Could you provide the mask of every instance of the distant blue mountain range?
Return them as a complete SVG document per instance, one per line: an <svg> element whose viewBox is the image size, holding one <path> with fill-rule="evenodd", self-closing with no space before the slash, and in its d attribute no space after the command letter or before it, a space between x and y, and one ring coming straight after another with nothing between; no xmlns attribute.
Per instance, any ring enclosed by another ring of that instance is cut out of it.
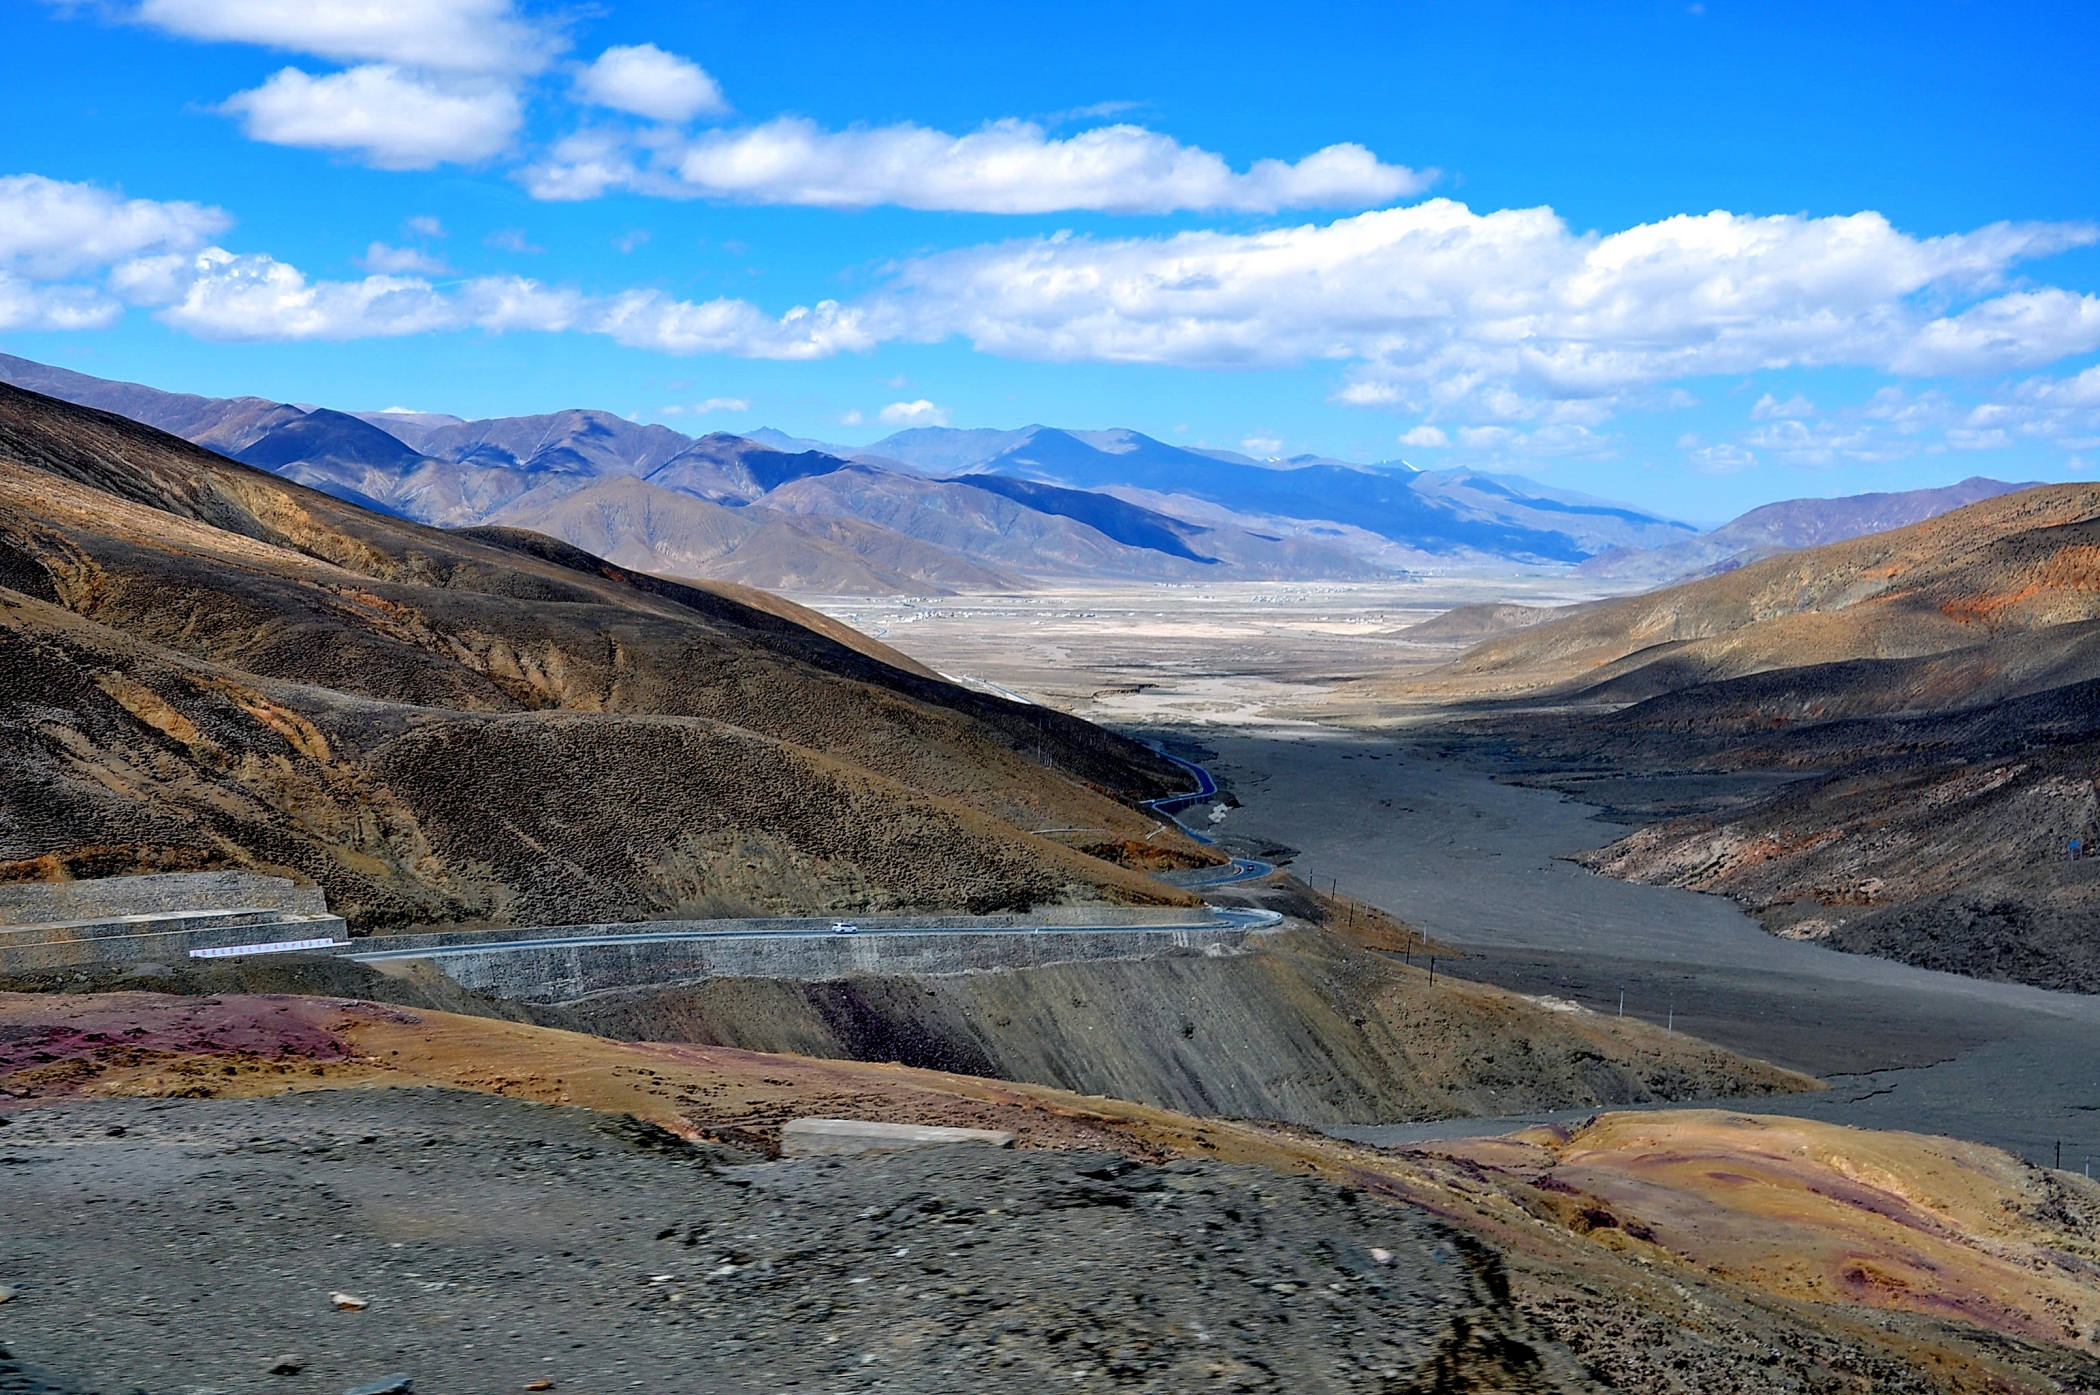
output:
<svg viewBox="0 0 2100 1395"><path fill-rule="evenodd" d="M1648 548L1691 538L1698 529L1625 505L1552 489L1527 479L1468 470L1420 471L1400 460L1366 467L1313 457L1265 463L1229 452L1186 450L1130 430L1080 432L1035 426L1010 431L915 428L859 448L834 446L769 431L752 432L751 438L782 448L813 449L944 473L962 469L1089 490L1121 489L1206 502L1244 515L1346 523L1413 550L1434 555L1475 555L1529 562L1576 563L1610 548Z"/></svg>
<svg viewBox="0 0 2100 1395"><path fill-rule="evenodd" d="M589 409L476 421L435 414L349 412L248 398L215 399L172 394L0 355L0 377L35 391L120 413L364 506L446 526L509 522L572 531L636 564L696 574L743 548L735 579L800 587L910 584L914 579L1030 576L1181 579L1368 579L1422 566L1571 565L1613 549L1623 553L1685 541L1697 530L1632 507L1550 489L1527 479L1468 471L1419 471L1401 461L1368 467L1315 458L1263 463L1231 452L1186 450L1133 431L916 429L855 449L764 431L696 437ZM757 509L803 521L767 525ZM753 511L743 523L706 510ZM772 549L765 567L752 560L760 544Z"/></svg>

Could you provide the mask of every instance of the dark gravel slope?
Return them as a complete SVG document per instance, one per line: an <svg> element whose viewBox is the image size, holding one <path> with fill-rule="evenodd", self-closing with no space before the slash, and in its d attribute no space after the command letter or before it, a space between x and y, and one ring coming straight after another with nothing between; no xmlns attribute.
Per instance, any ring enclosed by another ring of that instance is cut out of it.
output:
<svg viewBox="0 0 2100 1395"><path fill-rule="evenodd" d="M543 1379L562 1390L960 1391L991 1377L1010 1390L1533 1391L1590 1389L1563 1355L1531 1338L1487 1252L1431 1222L1332 1185L1204 1163L1148 1168L1106 1155L949 1148L876 1158L749 1165L604 1116L477 1095L421 1091L318 1093L250 1101L119 1101L16 1114L0 1136L0 1279L20 1292L0 1308L0 1343L88 1389L342 1391L401 1372L422 1392L516 1390ZM361 1310L336 1306L334 1292L367 1301Z"/></svg>

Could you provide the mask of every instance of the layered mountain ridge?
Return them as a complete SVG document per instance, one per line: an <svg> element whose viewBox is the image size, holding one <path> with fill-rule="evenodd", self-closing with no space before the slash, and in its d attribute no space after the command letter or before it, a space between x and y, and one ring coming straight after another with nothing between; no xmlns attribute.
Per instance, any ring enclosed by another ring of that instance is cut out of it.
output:
<svg viewBox="0 0 2100 1395"><path fill-rule="evenodd" d="M1832 499L1794 499L1761 506L1695 538L1647 549L1612 548L1583 562L1575 570L1578 576L1645 581L1662 584L1728 571L1771 556L1903 527L1980 500L2037 486L2037 482L2011 483L1977 476L1944 487L1895 492L1877 492Z"/></svg>
<svg viewBox="0 0 2100 1395"><path fill-rule="evenodd" d="M568 540L619 553L631 566L809 592L946 591L1052 580L1379 580L1409 567L1568 565L1609 546L1648 547L1690 535L1684 524L1511 477L1305 461L1266 465L1227 452L1187 451L1129 431L910 431L858 451L767 433L694 437L592 409L479 421L426 413L359 412L169 394L0 355L0 380L129 416L362 506L441 526L500 524L579 530ZM817 518L816 527L767 521L732 529L721 519L633 489L632 482L729 510L753 508ZM611 537L602 531L610 520L643 517L656 525Z"/></svg>
<svg viewBox="0 0 2100 1395"><path fill-rule="evenodd" d="M1909 523L2018 486L1977 478L1941 489L1770 504L1707 534L1637 508L1505 475L1467 469L1419 470L1401 460L1368 467L1311 455L1262 462L1232 451L1178 447L1129 430L911 428L860 448L763 431L695 437L590 408L476 421L435 413L368 411L167 393L0 355L0 380L138 420L363 507L438 526L519 526L550 532L641 570L813 594L951 594L1091 582L1378 581L1419 570L1571 568L1579 576L1653 584L1733 568L1770 555Z"/></svg>

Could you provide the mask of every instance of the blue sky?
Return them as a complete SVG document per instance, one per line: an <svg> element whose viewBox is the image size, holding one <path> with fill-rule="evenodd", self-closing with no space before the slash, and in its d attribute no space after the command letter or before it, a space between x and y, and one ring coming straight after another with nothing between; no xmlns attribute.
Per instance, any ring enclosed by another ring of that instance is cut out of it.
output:
<svg viewBox="0 0 2100 1395"><path fill-rule="evenodd" d="M561 9L503 0L122 0L69 6L17 0L0 8L0 350L178 390L485 416L593 405L692 431L767 426L857 444L905 424L1129 426L1177 443L1503 469L1709 521L1773 498L2000 478L2080 478L2100 466L2100 63L2091 5L1630 4L865 6L607 3Z"/></svg>

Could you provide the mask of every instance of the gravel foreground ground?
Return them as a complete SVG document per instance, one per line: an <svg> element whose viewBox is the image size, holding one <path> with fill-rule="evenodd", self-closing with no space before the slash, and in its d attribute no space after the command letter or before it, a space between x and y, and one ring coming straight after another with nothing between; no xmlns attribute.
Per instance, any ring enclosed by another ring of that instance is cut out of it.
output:
<svg viewBox="0 0 2100 1395"><path fill-rule="evenodd" d="M1534 1337L1511 1306L1494 1256L1436 1223L1328 1183L1213 1163L1143 1167L1112 1155L951 1147L869 1157L760 1163L622 1118L450 1090L322 1091L258 1100L93 1101L0 1115L0 1337L0 1392L329 1392L412 1388L421 1395L511 1390L960 1391L990 1375L1011 1390L1508 1392L1592 1389L1564 1352Z"/></svg>

